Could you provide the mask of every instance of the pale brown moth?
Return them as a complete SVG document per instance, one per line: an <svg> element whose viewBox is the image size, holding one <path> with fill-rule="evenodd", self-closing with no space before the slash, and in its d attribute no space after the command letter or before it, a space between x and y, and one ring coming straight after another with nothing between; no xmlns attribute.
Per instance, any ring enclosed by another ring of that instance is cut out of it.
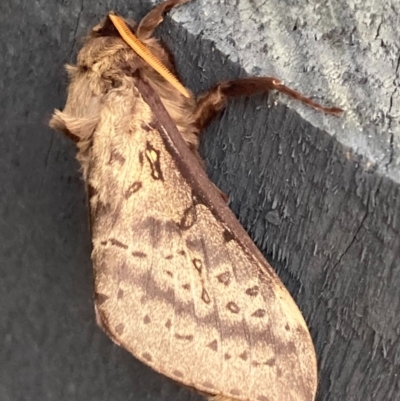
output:
<svg viewBox="0 0 400 401"><path fill-rule="evenodd" d="M221 193L206 176L197 151L200 133L215 115L224 108L229 97L279 90L327 113L339 114L339 108L325 108L271 78L250 78L222 83L196 99L188 89L185 95L158 73L121 38L109 16L92 30L79 53L76 65L67 67L70 78L67 102L63 111L55 111L50 124L74 140L78 148L77 155L88 190L93 251L95 306L98 323L113 340L155 370L185 385L196 389L211 399L222 401L312 401L316 397L317 369L314 347L306 324L296 304L276 274L234 216ZM174 72L170 56L152 35L166 11L189 0L168 0L153 9L138 24L130 23L130 29L159 61Z"/></svg>

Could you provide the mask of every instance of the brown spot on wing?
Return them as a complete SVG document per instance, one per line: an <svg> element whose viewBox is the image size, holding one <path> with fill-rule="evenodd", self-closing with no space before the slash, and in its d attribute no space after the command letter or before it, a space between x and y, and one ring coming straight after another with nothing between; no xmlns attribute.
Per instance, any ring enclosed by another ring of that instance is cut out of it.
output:
<svg viewBox="0 0 400 401"><path fill-rule="evenodd" d="M117 295L117 299L122 299L124 295L124 291L121 289L119 289Z"/></svg>
<svg viewBox="0 0 400 401"><path fill-rule="evenodd" d="M171 329L172 324L170 319L168 319L165 324L165 327L169 329L170 327Z"/></svg>
<svg viewBox="0 0 400 401"><path fill-rule="evenodd" d="M229 360L231 357L231 355L227 353L224 354L224 359L227 360Z"/></svg>
<svg viewBox="0 0 400 401"><path fill-rule="evenodd" d="M254 312L251 316L260 318L265 316L266 315L266 311L263 309L258 309L258 310Z"/></svg>
<svg viewBox="0 0 400 401"><path fill-rule="evenodd" d="M248 359L248 353L245 351L239 355L240 358L245 361Z"/></svg>
<svg viewBox="0 0 400 401"><path fill-rule="evenodd" d="M145 324L149 324L151 321L148 315L145 315L143 319L143 323Z"/></svg>
<svg viewBox="0 0 400 401"><path fill-rule="evenodd" d="M218 349L218 344L217 340L215 340L213 341L206 346L208 347L214 351L217 351Z"/></svg>
<svg viewBox="0 0 400 401"><path fill-rule="evenodd" d="M222 273L217 276L218 281L226 286L229 285L229 284L231 280L231 273L227 271L223 273Z"/></svg>
<svg viewBox="0 0 400 401"><path fill-rule="evenodd" d="M262 395L260 395L257 397L257 401L268 401L270 400L266 397Z"/></svg>
<svg viewBox="0 0 400 401"><path fill-rule="evenodd" d="M249 287L246 291L246 294L250 296L257 296L259 292L259 288L258 286L254 286L250 288Z"/></svg>
<svg viewBox="0 0 400 401"><path fill-rule="evenodd" d="M235 314L239 313L240 309L238 305L233 302L229 302L226 306L228 310Z"/></svg>
<svg viewBox="0 0 400 401"><path fill-rule="evenodd" d="M139 191L142 187L142 183L138 181L136 181L127 189L124 195L125 199L129 199L132 195Z"/></svg>
<svg viewBox="0 0 400 401"><path fill-rule="evenodd" d="M241 394L240 390L236 389L233 389L229 391L230 395L235 396L240 396Z"/></svg>
<svg viewBox="0 0 400 401"><path fill-rule="evenodd" d="M144 353L143 352L142 357L149 362L153 362L151 361L153 360L151 355L148 353Z"/></svg>
<svg viewBox="0 0 400 401"><path fill-rule="evenodd" d="M206 304L208 304L212 301L211 300L206 290L203 287L201 298Z"/></svg>
<svg viewBox="0 0 400 401"><path fill-rule="evenodd" d="M186 290L190 290L190 284L185 284L181 287Z"/></svg>
<svg viewBox="0 0 400 401"><path fill-rule="evenodd" d="M123 333L124 329L124 325L121 323L119 324L115 327L116 334L117 333L119 335L121 335Z"/></svg>
<svg viewBox="0 0 400 401"><path fill-rule="evenodd" d="M182 372L178 370L174 370L173 373L173 375L177 376L175 377L183 378L184 376Z"/></svg>
<svg viewBox="0 0 400 401"><path fill-rule="evenodd" d="M139 162L142 167L143 165L144 159L143 152L139 152Z"/></svg>
<svg viewBox="0 0 400 401"><path fill-rule="evenodd" d="M160 151L154 148L150 142L146 142L146 150L145 154L150 166L151 170L151 175L154 180L159 180L164 181L163 173L162 173L160 161Z"/></svg>
<svg viewBox="0 0 400 401"><path fill-rule="evenodd" d="M192 260L192 262L198 272L201 273L202 269L202 261L199 259L196 258Z"/></svg>
<svg viewBox="0 0 400 401"><path fill-rule="evenodd" d="M182 335L177 333L176 332L175 337L180 340L192 341L193 339L193 335Z"/></svg>
<svg viewBox="0 0 400 401"><path fill-rule="evenodd" d="M139 258L146 258L147 256L148 255L142 252L136 251L138 252L132 252L132 256Z"/></svg>
<svg viewBox="0 0 400 401"><path fill-rule="evenodd" d="M128 246L120 241L116 239L112 238L113 239L109 239L109 242L114 246L125 249L128 249Z"/></svg>
<svg viewBox="0 0 400 401"><path fill-rule="evenodd" d="M269 358L271 359L267 360L264 364L268 366L272 366L271 367L275 365L276 361L276 358Z"/></svg>

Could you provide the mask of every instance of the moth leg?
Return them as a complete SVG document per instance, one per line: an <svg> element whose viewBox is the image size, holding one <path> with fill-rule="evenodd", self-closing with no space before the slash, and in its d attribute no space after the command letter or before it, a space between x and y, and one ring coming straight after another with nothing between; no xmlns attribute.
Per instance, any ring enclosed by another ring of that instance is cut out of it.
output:
<svg viewBox="0 0 400 401"><path fill-rule="evenodd" d="M163 20L163 15L174 7L178 5L183 4L192 0L167 0L152 9L140 22L137 29L136 34L139 39L143 40L147 39L151 37L155 29Z"/></svg>
<svg viewBox="0 0 400 401"><path fill-rule="evenodd" d="M249 96L261 93L266 93L272 90L277 90L314 108L328 114L338 115L344 110L336 107L329 108L321 105L311 99L292 89L282 84L279 79L268 77L254 77L252 78L246 78L225 82L217 85L209 91L199 96L197 100L197 106L194 113L196 126L200 131L206 127L211 121L226 105L229 98L240 96Z"/></svg>

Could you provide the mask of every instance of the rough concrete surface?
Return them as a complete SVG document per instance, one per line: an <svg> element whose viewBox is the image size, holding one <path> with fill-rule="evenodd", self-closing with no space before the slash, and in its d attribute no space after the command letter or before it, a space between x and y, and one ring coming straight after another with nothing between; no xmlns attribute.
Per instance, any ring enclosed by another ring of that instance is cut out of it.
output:
<svg viewBox="0 0 400 401"><path fill-rule="evenodd" d="M345 2L233 0L227 1L196 0L173 12L158 33L173 51L184 82L197 93L224 79L247 75L275 75L286 83L324 103L342 106L347 110L342 118L327 117L279 94L235 100L205 134L201 148L211 177L230 197L232 209L288 287L303 312L315 342L320 370L318 401L397 401L400 397L400 316L399 71L399 3L371 1ZM138 20L152 6L150 1L3 0L0 5L0 64L2 75L0 82L0 181L1 185L0 206L0 400L155 401L185 401L202 399L150 370L114 344L96 327L91 292L90 238L84 190L74 157L74 144L45 126L52 110L64 105L66 82L63 63L73 62L81 37L111 9Z"/></svg>

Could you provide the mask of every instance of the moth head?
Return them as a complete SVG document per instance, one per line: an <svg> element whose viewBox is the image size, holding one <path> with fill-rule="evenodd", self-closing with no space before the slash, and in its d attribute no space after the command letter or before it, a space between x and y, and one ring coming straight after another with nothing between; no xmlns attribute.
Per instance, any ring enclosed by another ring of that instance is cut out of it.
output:
<svg viewBox="0 0 400 401"><path fill-rule="evenodd" d="M76 65L66 65L69 82L67 93L67 99L63 112L56 109L49 123L49 126L64 133L76 142L85 141L92 135L99 118L102 100L111 90L122 86L137 68L137 56L122 39L107 16L104 21L95 27L85 39L82 47L78 54Z"/></svg>
<svg viewBox="0 0 400 401"><path fill-rule="evenodd" d="M157 75L147 63L139 57L121 37L108 15L101 23L94 27L84 40L83 45L78 54L76 65L66 65L69 81L67 96L67 100L63 111L56 110L50 122L51 127L61 131L77 142L90 139L99 118L102 103L104 98L113 90L120 90L132 86L138 70L143 68L150 69L152 73ZM150 38L143 41L145 44L157 58L163 61L170 68L169 59L165 51L159 44L156 39ZM124 20L134 34L136 29L136 23Z"/></svg>
<svg viewBox="0 0 400 401"><path fill-rule="evenodd" d="M127 76L132 77L138 68L142 66L142 60L121 37L108 15L101 23L94 27L86 38L77 58L77 66L79 70L84 69L92 79L97 78L100 80L96 89L103 93L121 85L123 80ZM129 21L125 21L132 32L135 32L136 27L136 23Z"/></svg>

